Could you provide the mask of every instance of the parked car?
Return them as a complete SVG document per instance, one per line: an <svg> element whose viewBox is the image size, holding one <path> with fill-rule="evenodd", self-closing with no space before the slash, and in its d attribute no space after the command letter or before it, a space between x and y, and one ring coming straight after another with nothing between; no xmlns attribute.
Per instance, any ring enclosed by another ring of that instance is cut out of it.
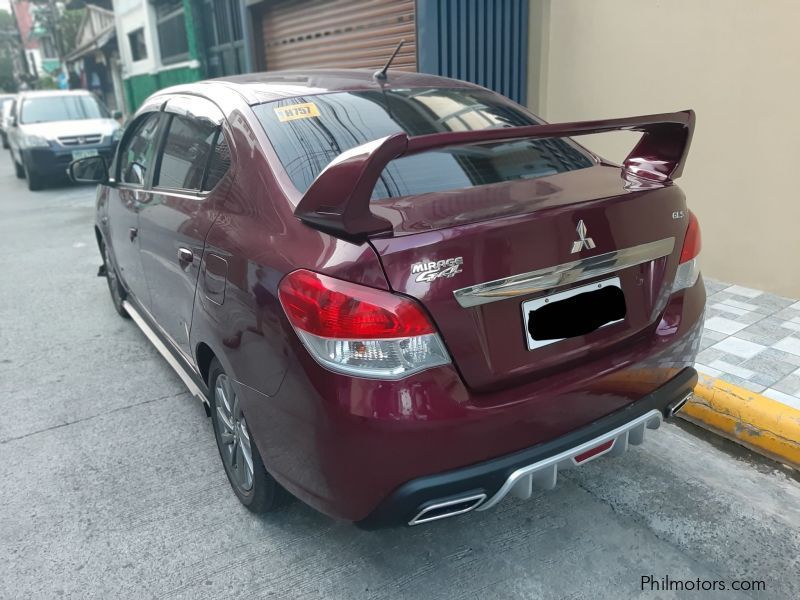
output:
<svg viewBox="0 0 800 600"><path fill-rule="evenodd" d="M0 138L2 141L2 146L5 150L9 148L6 130L7 126L6 121L7 116L10 111L12 104L14 100L14 96L9 94L0 94Z"/></svg>
<svg viewBox="0 0 800 600"><path fill-rule="evenodd" d="M90 156L101 156L108 160L112 158L122 131L120 125L101 102L89 91L59 91L21 92L11 109L9 126L7 132L11 153L11 158L17 177L27 179L29 190L40 190L50 177L65 177L67 168L73 160Z"/></svg>
<svg viewBox="0 0 800 600"><path fill-rule="evenodd" d="M694 125L693 112L565 124L546 124L523 107L480 86L430 75L391 73L385 82L363 71L307 71L248 75L169 88L147 99L127 128L110 169L102 155L71 164L74 179L99 182L95 232L115 310L133 319L208 409L225 471L239 500L253 512L272 511L289 492L324 513L369 527L423 523L495 505L509 494L527 498L535 488L552 489L560 471L628 450L683 406L697 380L693 365L701 334L705 294L698 267L701 232L675 180L682 172ZM622 166L607 162L568 137L617 130L640 131L643 136Z"/></svg>

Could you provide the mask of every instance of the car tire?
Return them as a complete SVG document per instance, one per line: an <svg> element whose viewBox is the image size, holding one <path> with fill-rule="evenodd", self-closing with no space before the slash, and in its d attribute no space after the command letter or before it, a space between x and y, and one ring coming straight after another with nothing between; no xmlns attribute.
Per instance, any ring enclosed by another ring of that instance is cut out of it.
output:
<svg viewBox="0 0 800 600"><path fill-rule="evenodd" d="M27 181L27 186L30 191L40 191L45 187L44 184L43 176L37 174L30 169L26 163L23 168L25 177Z"/></svg>
<svg viewBox="0 0 800 600"><path fill-rule="evenodd" d="M211 407L211 417L219 453L231 487L242 504L250 511L258 514L275 511L286 504L290 497L288 493L266 470L255 443L252 439L243 414L231 379L225 372L217 360L213 358L209 371L209 384Z"/></svg>
<svg viewBox="0 0 800 600"><path fill-rule="evenodd" d="M127 293L122 283L117 270L113 263L105 243L101 242L101 252L103 260L105 275L112 302L117 313L124 318L131 318L124 307L123 303L127 297Z"/></svg>
<svg viewBox="0 0 800 600"><path fill-rule="evenodd" d="M23 167L18 163L14 157L13 152L10 152L11 158L14 168L16 177L19 179L25 179L25 171Z"/></svg>

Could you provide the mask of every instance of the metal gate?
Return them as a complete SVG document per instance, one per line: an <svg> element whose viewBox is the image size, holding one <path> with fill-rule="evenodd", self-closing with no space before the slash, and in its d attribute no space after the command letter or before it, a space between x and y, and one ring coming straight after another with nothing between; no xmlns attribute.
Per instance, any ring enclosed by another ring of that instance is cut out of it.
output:
<svg viewBox="0 0 800 600"><path fill-rule="evenodd" d="M417 7L419 71L470 81L501 93L525 105L527 86L528 23L529 0L418 0Z"/></svg>
<svg viewBox="0 0 800 600"><path fill-rule="evenodd" d="M243 28L241 0L202 0L200 4L202 8L206 59L206 69L208 77L217 77L242 73L247 71Z"/></svg>
<svg viewBox="0 0 800 600"><path fill-rule="evenodd" d="M264 67L268 70L320 68L365 68L376 69L386 62L400 39L405 39L406 43L392 64L392 68L415 72L417 63L416 58L415 0L364 0L357 2L350 0L296 0L291 1L267 2L261 10L261 39L263 50Z"/></svg>

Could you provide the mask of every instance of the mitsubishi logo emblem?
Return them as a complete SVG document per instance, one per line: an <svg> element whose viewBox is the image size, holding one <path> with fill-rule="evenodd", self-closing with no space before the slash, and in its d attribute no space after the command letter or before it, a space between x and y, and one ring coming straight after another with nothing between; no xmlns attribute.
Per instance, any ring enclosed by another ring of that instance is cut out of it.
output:
<svg viewBox="0 0 800 600"><path fill-rule="evenodd" d="M571 253L576 253L580 251L584 248L589 249L595 248L595 244L592 238L587 236L587 228L583 220L580 220L577 225L576 229L579 239L573 242L572 245Z"/></svg>

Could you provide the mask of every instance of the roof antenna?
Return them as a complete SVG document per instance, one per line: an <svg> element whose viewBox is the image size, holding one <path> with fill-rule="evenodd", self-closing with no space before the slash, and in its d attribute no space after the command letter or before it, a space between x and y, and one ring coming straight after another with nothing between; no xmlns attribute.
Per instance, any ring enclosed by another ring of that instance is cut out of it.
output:
<svg viewBox="0 0 800 600"><path fill-rule="evenodd" d="M401 39L391 56L388 60L383 68L377 71L373 74L373 78L380 82L385 82L387 79L387 71L393 61L398 53L405 42L405 40Z"/></svg>

